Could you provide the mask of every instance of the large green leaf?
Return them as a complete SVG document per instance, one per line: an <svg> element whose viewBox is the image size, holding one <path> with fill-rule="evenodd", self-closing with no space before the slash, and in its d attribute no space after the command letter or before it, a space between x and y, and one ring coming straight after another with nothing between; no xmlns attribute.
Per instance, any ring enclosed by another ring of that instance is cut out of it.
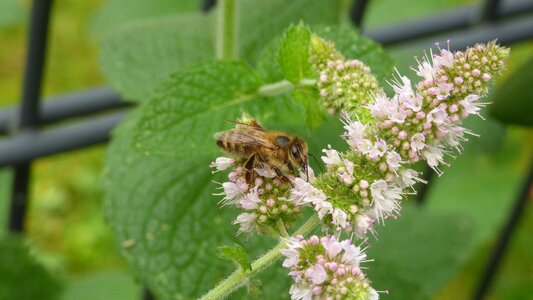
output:
<svg viewBox="0 0 533 300"><path fill-rule="evenodd" d="M257 96L257 91L261 84L260 78L245 64L237 62L214 62L207 63L174 76L161 86L157 98L143 107L141 119L136 129L135 146L142 151L153 154L175 157L219 153L212 137L214 133L228 127L226 121L238 119L243 113L247 113L262 121L271 118L277 117L276 111L280 109L279 102L288 102L292 100L285 98L266 98Z"/></svg>
<svg viewBox="0 0 533 300"><path fill-rule="evenodd" d="M511 75L502 86L498 89L494 98L494 103L490 108L490 115L505 124L510 124L528 126L533 126L533 90L531 87L531 81L533 77L533 58L532 58Z"/></svg>
<svg viewBox="0 0 533 300"><path fill-rule="evenodd" d="M203 15L199 14L177 14L183 9L169 7L170 3L166 0L159 0L155 3L150 2L150 11L165 12L164 14L146 14L151 18L144 18L141 8L147 3L140 4L135 1L132 5L135 13L132 18L141 19L112 29L102 42L101 65L103 73L110 85L127 99L142 102L152 99L154 89L162 79L166 79L172 73L180 71L186 66L199 61L205 61L214 58L214 50L215 14ZM242 0L240 4L238 23L238 53L244 60L255 61L266 42L283 32L286 27L301 20L311 24L323 23L332 24L336 19L336 2L317 0L296 0L292 1L278 0L265 1L261 0ZM115 0L119 4L125 1ZM129 7L128 3L123 5Z"/></svg>
<svg viewBox="0 0 533 300"><path fill-rule="evenodd" d="M466 258L465 252L463 250L464 245L469 243L472 230L472 225L467 218L461 217L456 214L447 214L429 213L420 209L405 207L400 219L388 221L385 227L380 228L377 240L372 242L372 246L368 252L369 257L375 260L367 264L369 277L373 282L373 287L379 290L388 290L390 295L391 299L429 299L455 275Z"/></svg>
<svg viewBox="0 0 533 300"><path fill-rule="evenodd" d="M94 19L91 25L91 31L94 36L103 36L118 27L124 27L140 21L149 20L155 20L161 17L166 17L182 13L199 12L202 0L152 0L148 1L142 0L107 0Z"/></svg>
<svg viewBox="0 0 533 300"><path fill-rule="evenodd" d="M221 181L222 177L212 175L208 167L211 157L193 156L179 160L152 155L146 156L132 149L133 129L139 120L137 116L133 116L115 132L107 154L104 187L106 193L105 212L106 218L115 232L123 253L131 265L134 273L140 280L146 282L153 291L162 299L192 299L201 295L234 269L234 264L216 258L216 247L236 243L242 244L253 258L270 247L274 241L267 237L251 239L243 235L239 240L235 235L236 226L231 226L230 222L235 216L235 212L227 208L220 209L217 204L218 198L212 195L217 185L211 181ZM262 299L281 299L286 298L289 282L286 278L286 272L278 265L260 276L268 288L263 293ZM242 295L235 295L234 299L240 299Z"/></svg>
<svg viewBox="0 0 533 300"><path fill-rule="evenodd" d="M214 54L214 44L211 35L211 18L198 14L190 14L140 23L136 25L114 31L103 40L101 52L101 64L103 73L109 84L123 95L126 99L144 102L153 97L154 88L171 74L177 72L187 65L212 58Z"/></svg>
<svg viewBox="0 0 533 300"><path fill-rule="evenodd" d="M29 250L20 239L12 237L4 237L0 239L0 299L9 299L26 300L41 299L46 300L53 299L57 299L62 289L62 285L60 281L54 277L30 255Z"/></svg>
<svg viewBox="0 0 533 300"><path fill-rule="evenodd" d="M284 75L286 79L296 84L306 78L314 78L313 73L311 68L311 64L309 60L309 49L311 34L310 28L302 24L298 25L289 27L285 32L283 36L281 46L279 50L279 63Z"/></svg>

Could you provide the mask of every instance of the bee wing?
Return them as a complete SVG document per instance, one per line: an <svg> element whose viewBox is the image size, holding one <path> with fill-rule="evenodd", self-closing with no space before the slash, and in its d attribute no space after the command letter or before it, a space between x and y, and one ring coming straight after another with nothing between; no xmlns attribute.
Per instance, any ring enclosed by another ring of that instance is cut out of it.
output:
<svg viewBox="0 0 533 300"><path fill-rule="evenodd" d="M267 132L258 129L254 129L252 126L248 128L240 128L228 131L220 132L214 134L214 138L217 140L228 141L235 144L239 144L244 146L257 147L264 147L272 149L278 148L266 138Z"/></svg>

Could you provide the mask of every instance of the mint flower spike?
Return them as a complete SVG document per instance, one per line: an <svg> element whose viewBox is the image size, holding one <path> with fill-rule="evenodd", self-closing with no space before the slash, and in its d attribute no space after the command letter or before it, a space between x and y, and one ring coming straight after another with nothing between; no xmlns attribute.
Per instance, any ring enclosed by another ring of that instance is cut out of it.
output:
<svg viewBox="0 0 533 300"><path fill-rule="evenodd" d="M295 300L304 299L302 300L323 299L329 300L340 299L369 300L379 300L378 292L370 286L370 281L366 278L361 269L360 264L368 261L363 249L351 244L351 240L339 240L331 235L320 237L313 235L307 240L300 236L285 240L286 247L280 250L281 254L286 257L282 265L290 270L289 275L293 278L294 282L290 289L291 299Z"/></svg>
<svg viewBox="0 0 533 300"><path fill-rule="evenodd" d="M223 196L223 199L218 203L222 206L232 205L243 210L243 212L237 216L233 223L240 226L238 234L243 232L250 233L255 231L264 234L269 234L273 233L277 234L286 235L287 226L290 227L299 215L303 203L296 202L291 196L291 187L290 183L280 179L272 168L265 164L263 167L258 167L254 168L254 182L250 184L247 183L245 178L246 172L244 165L247 161L224 157L218 157L216 161L210 164L210 167L215 168L215 172L226 170L231 168L232 170L228 175L228 181L221 184L221 192L215 195Z"/></svg>
<svg viewBox="0 0 533 300"><path fill-rule="evenodd" d="M326 154L322 158L328 171L309 183L295 184L292 195L300 198L296 202L311 204L326 227L354 233L357 238L364 238L368 232L374 233L374 223L383 223L386 218L399 216L401 209L401 201L405 195L417 193L412 186L417 182L424 182L410 166L421 159L442 176L441 165L448 165L444 159L445 154L452 156L454 151L461 152L461 143L467 140L466 135L476 135L462 125L462 120L472 114L479 115L480 110L486 103L479 101L486 94L488 81L503 70L509 51L492 42L485 45L479 44L462 52L453 53L447 49L439 49L439 54L435 54L418 61L419 65L414 69L422 80L413 86L409 79L398 72L391 84L395 93L390 98L380 90L368 93L366 101L359 100L361 114L354 110L340 112L345 131L342 136L351 149L342 153L330 147L322 151ZM345 82L337 85L339 90L334 94L324 93L320 100L327 104L337 101L343 108L354 104L354 100L344 97L353 90L347 77ZM320 79L321 84L328 83L332 87L329 77ZM336 72L346 70L344 65ZM331 63L330 68L338 66Z"/></svg>

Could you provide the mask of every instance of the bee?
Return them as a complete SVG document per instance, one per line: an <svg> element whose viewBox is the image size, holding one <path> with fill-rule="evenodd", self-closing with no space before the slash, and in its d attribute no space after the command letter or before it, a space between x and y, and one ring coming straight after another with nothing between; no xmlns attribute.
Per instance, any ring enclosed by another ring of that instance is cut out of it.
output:
<svg viewBox="0 0 533 300"><path fill-rule="evenodd" d="M214 134L217 145L223 150L238 158L245 160L246 178L247 183L253 182L254 178L254 174L253 170L255 166L260 165L267 164L271 166L279 177L289 182L287 172L296 177L295 166L299 171L303 170L308 178L308 148L307 143L303 138L280 131L267 131L253 119L248 123L235 122L238 126L234 129Z"/></svg>

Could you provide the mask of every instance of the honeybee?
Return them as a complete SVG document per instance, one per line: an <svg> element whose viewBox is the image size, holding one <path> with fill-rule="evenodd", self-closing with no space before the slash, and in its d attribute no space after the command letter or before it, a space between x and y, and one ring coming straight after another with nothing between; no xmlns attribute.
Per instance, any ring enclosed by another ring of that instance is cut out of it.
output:
<svg viewBox="0 0 533 300"><path fill-rule="evenodd" d="M279 177L289 182L287 172L296 177L295 166L299 171L303 170L308 178L308 148L307 143L303 138L280 131L267 131L253 119L247 123L235 122L238 126L234 129L214 134L217 144L220 148L238 158L245 159L246 179L247 183L253 182L254 178L253 168L258 165L267 164L271 166Z"/></svg>

